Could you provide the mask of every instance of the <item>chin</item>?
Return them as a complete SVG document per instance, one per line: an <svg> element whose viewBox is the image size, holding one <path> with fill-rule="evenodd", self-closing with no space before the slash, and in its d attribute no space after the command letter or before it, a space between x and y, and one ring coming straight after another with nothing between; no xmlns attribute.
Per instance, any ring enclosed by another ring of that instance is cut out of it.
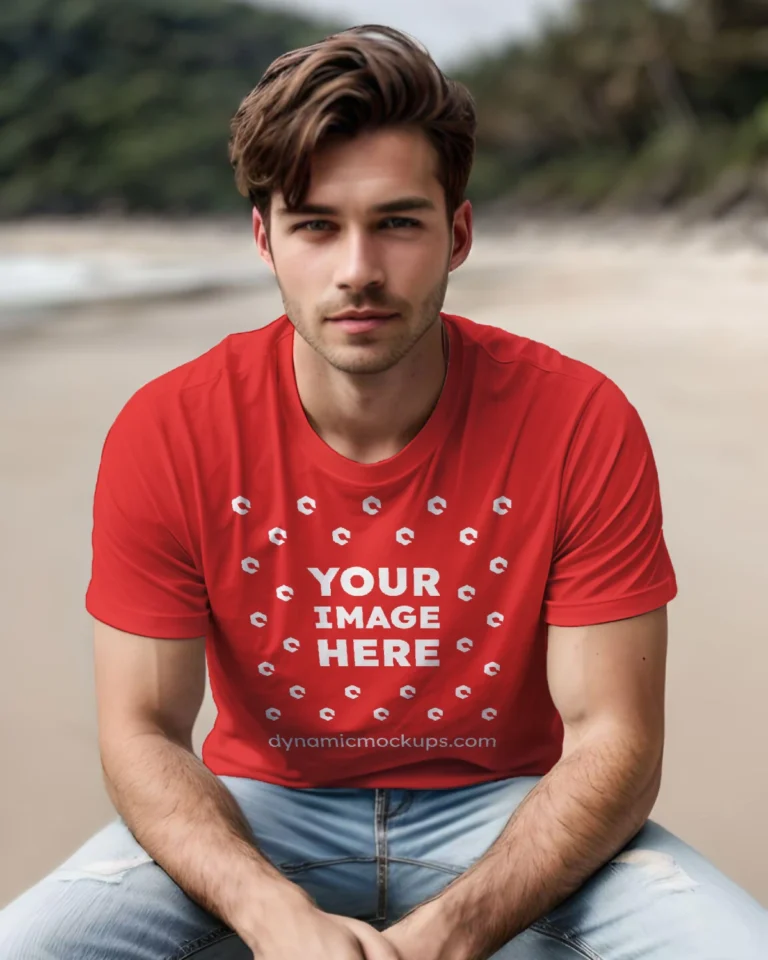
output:
<svg viewBox="0 0 768 960"><path fill-rule="evenodd" d="M368 347L358 347L335 348L323 353L324 357L335 369L349 374L362 375L383 373L395 366L403 358L403 353L393 351L391 347L383 350L374 346Z"/></svg>

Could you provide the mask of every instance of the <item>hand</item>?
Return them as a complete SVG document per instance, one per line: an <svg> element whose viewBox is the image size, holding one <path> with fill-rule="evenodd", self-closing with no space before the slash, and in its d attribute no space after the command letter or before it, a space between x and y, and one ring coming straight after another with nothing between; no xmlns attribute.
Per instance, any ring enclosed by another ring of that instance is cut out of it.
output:
<svg viewBox="0 0 768 960"><path fill-rule="evenodd" d="M242 937L253 951L254 960L402 960L396 948L380 933L364 922L332 914L328 914L311 905L302 905L252 936Z"/></svg>
<svg viewBox="0 0 768 960"><path fill-rule="evenodd" d="M458 938L454 935L441 901L437 900L427 902L384 931L383 935L395 948L401 960L465 960L467 954Z"/></svg>
<svg viewBox="0 0 768 960"><path fill-rule="evenodd" d="M365 922L336 915L328 915L333 919L348 927L358 939L363 948L363 955L366 960L403 960L396 947L381 933Z"/></svg>

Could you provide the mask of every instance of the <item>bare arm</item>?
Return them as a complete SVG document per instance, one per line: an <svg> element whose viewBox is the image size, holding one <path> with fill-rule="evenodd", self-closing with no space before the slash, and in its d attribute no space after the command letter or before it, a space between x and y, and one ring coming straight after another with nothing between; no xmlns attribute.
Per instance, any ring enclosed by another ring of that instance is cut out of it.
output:
<svg viewBox="0 0 768 960"><path fill-rule="evenodd" d="M97 622L95 629L95 659L101 757L107 788L113 803L142 846L193 900L248 938L251 930L261 931L267 920L309 901L298 887L286 880L256 849L254 838L231 794L192 752L192 729L203 700L205 676L204 639L158 640L124 633Z"/></svg>
<svg viewBox="0 0 768 960"><path fill-rule="evenodd" d="M483 960L575 892L592 874L615 855L644 825L656 800L660 783L664 732L664 700L667 621L665 609L620 622L580 628L549 628L548 672L551 694L566 726L563 757L520 806L495 844L476 864L438 896L387 932L404 957L438 957L442 960ZM437 948L421 949L437 941Z"/></svg>

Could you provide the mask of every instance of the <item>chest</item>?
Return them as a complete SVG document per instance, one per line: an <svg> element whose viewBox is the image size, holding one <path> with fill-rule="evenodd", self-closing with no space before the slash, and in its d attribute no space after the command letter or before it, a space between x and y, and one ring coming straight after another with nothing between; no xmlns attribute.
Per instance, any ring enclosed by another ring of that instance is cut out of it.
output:
<svg viewBox="0 0 768 960"><path fill-rule="evenodd" d="M429 668L437 663L446 646L508 632L513 622L536 620L546 583L557 515L557 477L546 477L502 452L467 458L460 447L439 452L411 474L382 483L348 484L293 457L263 458L253 467L237 461L211 485L208 499L217 501L201 531L202 558L212 612L227 634L247 637L262 650L304 650L308 644L317 665L331 667Z"/></svg>

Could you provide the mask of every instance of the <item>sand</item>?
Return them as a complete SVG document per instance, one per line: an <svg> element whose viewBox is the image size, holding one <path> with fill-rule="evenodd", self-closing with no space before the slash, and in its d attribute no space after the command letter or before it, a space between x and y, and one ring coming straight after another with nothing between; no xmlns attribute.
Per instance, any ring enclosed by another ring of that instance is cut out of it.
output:
<svg viewBox="0 0 768 960"><path fill-rule="evenodd" d="M603 370L618 381L643 416L654 444L661 477L668 541L679 576L680 596L671 609L666 772L655 818L693 844L768 906L768 768L765 743L768 730L766 614L768 511L768 266L761 248L717 232L680 233L672 228L548 226L481 229L471 259L453 278L446 309L542 340ZM91 497L103 438L118 409L140 384L207 349L229 332L260 326L282 312L276 288L267 287L161 303L91 306L38 318L39 324L0 339L0 586L3 614L0 719L0 906L43 875L113 815L101 783L96 737L90 623L82 604L89 573ZM119 241L120 233L87 226L28 229L21 236L25 250L64 250ZM192 227L166 227L162 233L143 227L147 243L169 258L189 250ZM200 249L242 256L243 236L198 227ZM198 745L212 719L209 700L197 725ZM143 242L139 228L128 232L130 244Z"/></svg>

